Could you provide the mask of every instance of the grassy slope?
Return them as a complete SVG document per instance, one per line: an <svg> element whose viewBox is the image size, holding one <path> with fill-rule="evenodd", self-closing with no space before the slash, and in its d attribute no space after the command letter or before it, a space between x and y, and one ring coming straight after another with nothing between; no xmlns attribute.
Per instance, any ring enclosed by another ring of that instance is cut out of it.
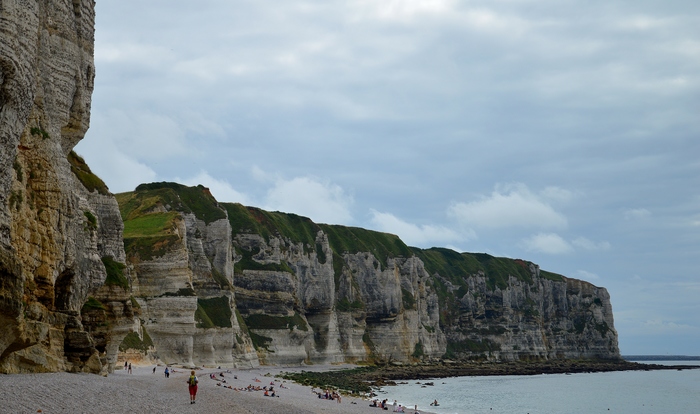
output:
<svg viewBox="0 0 700 414"><path fill-rule="evenodd" d="M226 218L226 213L204 186L190 187L174 183L164 183L143 184L137 187L135 191L131 192L116 194L117 199L124 224L124 242L127 255L133 258L137 257L141 260L148 260L166 253L168 248L176 243L179 238L175 232L177 222L180 218L179 213L192 213L207 224L217 220Z"/></svg>

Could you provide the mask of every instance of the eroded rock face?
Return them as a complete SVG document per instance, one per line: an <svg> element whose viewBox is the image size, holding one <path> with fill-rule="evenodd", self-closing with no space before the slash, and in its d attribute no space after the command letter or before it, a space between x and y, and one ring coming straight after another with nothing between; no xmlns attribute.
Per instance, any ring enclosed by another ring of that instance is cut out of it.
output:
<svg viewBox="0 0 700 414"><path fill-rule="evenodd" d="M134 260L134 289L142 304L142 318L164 362L198 365L253 364L321 364L367 360L405 362L438 358L501 360L576 358L619 358L609 296L603 288L548 272L543 276L534 263L480 254L459 253L443 249L409 249L395 236L339 226L317 225L305 218L235 205L219 205L204 188L185 187L174 183L148 183L121 201L138 220L181 209L169 229L152 241L151 246L170 246L156 255L142 249L132 250L148 260ZM208 327L203 325L202 313L213 316L225 308L225 318ZM136 208L135 199L146 200L144 209ZM211 208L203 208L207 198Z"/></svg>
<svg viewBox="0 0 700 414"><path fill-rule="evenodd" d="M258 358L250 338L240 325L236 316L236 305L231 286L233 274L233 261L230 224L226 218L207 223L191 213L178 212L174 224L171 241L162 250L147 257L130 250L128 261L132 266L132 281L133 293L140 306L141 330L145 330L153 341L158 359L167 364L179 364L189 366L217 366L254 367L259 365ZM164 212L174 212L169 205L158 209Z"/></svg>
<svg viewBox="0 0 700 414"><path fill-rule="evenodd" d="M124 254L121 244L121 223L116 203L105 188L101 196L95 188L88 189L72 170L68 159L72 150L88 129L94 77L93 53L94 35L94 2L90 0L72 1L27 1L3 0L0 10L0 197L0 270L0 313L2 320L0 347L0 372L80 371L97 372L108 370L110 356L107 345L112 335L106 327L132 314L124 289L112 298L114 292L101 290L106 280L106 269L101 259L107 255L123 262ZM97 305L99 311L84 319L82 313L92 311L83 306L90 296L103 298L111 303Z"/></svg>
<svg viewBox="0 0 700 414"><path fill-rule="evenodd" d="M343 258L343 271L336 283L332 260L320 260L316 250L275 236L267 243L259 236L239 233L234 240L235 247L240 251L257 252L253 257L255 261L268 266L287 263L291 271L277 270L245 270L234 278L239 309L249 328L258 338L259 352L265 363L276 364L329 363L375 359L409 361L419 344L422 355L441 356L445 348L444 337L438 326L437 297L424 287L427 276L418 258L390 258L385 267L370 253L345 254ZM321 250L323 259L333 257L327 235L321 231L316 236L316 248Z"/></svg>
<svg viewBox="0 0 700 414"><path fill-rule="evenodd" d="M488 289L484 275L469 279L470 289L460 299L460 308L457 320L444 328L455 356L468 356L487 355L491 358L501 360L579 358L610 359L619 358L617 338L609 296L606 290L583 281L566 278L562 281L553 281L540 277L538 268L532 266L533 283L527 283L510 277L506 288Z"/></svg>
<svg viewBox="0 0 700 414"><path fill-rule="evenodd" d="M536 265L526 261L450 252L438 260L453 261L453 267L491 268L492 275L486 275L483 270L449 272L451 276L429 271L417 255L379 258L370 252L342 253L342 263L330 247L328 235L319 230L314 245L295 242L282 236L270 236L267 240L258 234L240 233L233 237L243 271L234 277L239 310L245 319L264 362L282 364L306 362L323 363L364 360L407 361L428 358L482 359L503 361L529 359L589 358L616 359L619 355L609 296L606 290L585 282L553 274L543 277ZM335 255L335 269L327 259ZM259 268L247 271L246 266Z"/></svg>

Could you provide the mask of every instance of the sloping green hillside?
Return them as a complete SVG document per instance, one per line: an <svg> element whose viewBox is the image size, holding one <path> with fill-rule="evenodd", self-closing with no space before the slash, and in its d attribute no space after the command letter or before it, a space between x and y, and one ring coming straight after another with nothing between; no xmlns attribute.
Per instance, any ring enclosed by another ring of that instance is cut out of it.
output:
<svg viewBox="0 0 700 414"><path fill-rule="evenodd" d="M388 257L411 257L413 253L410 248L395 235L353 227L323 224L316 224L308 218L293 214L277 212L269 212L253 207L247 207L240 204L222 203L223 207L227 210L233 234L244 233L260 234L268 242L271 236L284 238L296 243L301 242L308 250L315 250L321 262L325 263L327 259L320 246L316 244L316 237L319 231L323 231L328 237L330 246L333 251L333 262L336 273L340 273L342 266L342 254L349 253L370 252L386 267Z"/></svg>
<svg viewBox="0 0 700 414"><path fill-rule="evenodd" d="M178 242L179 238L176 232L177 221L181 219L178 213L193 213L196 217L208 223L227 217L225 211L219 207L217 202L204 186L189 187L174 183L163 183L141 184L134 192L121 193L116 195L124 225L124 239L125 251L129 257L147 260L160 256L168 251L169 247Z"/></svg>
<svg viewBox="0 0 700 414"><path fill-rule="evenodd" d="M175 211L185 213L193 213L199 219L207 223L226 218L226 214L206 187L201 186L191 187L169 182L141 184L132 192L116 194L122 217L125 222L157 211Z"/></svg>

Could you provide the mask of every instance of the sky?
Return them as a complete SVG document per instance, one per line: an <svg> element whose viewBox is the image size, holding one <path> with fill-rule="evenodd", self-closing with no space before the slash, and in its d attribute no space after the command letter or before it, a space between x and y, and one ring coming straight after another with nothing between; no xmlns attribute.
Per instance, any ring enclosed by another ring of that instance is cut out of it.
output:
<svg viewBox="0 0 700 414"><path fill-rule="evenodd" d="M473 0L326 0L322 1L214 0L96 1L95 78L90 129L75 149L115 193L132 191L139 183L169 181L209 187L217 200L307 216L319 223L342 224L398 234L408 245L426 248L435 246L534 261L543 269L591 282L610 291L621 354L700 355L700 2L687 0Z"/></svg>

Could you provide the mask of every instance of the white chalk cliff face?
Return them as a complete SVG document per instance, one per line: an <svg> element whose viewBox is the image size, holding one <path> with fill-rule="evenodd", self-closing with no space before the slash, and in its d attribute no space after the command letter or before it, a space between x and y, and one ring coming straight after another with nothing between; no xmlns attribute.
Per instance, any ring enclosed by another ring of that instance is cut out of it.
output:
<svg viewBox="0 0 700 414"><path fill-rule="evenodd" d="M396 236L339 226L317 225L306 218L215 201L204 187L187 187L172 183L156 183L141 186L133 193L118 194L127 229L137 221L175 214L165 227L169 229L149 241L125 231L128 261L133 264L133 293L141 305L140 319L153 340L159 357L168 363L247 366L262 364L331 363L365 361L412 361L437 358L505 360L571 358L620 358L608 292L585 282L541 271L530 262L436 249L425 250L408 248Z"/></svg>
<svg viewBox="0 0 700 414"><path fill-rule="evenodd" d="M240 325L232 288L233 272L233 257L231 239L231 227L224 210L220 209L205 188L191 188L167 183L163 186L155 184L143 189L139 187L136 192L118 195L127 224L125 238L127 261L131 266L132 293L139 305L140 331L148 334L154 345L158 359L167 364L250 367L259 365L257 354L245 328ZM143 235L129 230L130 223L144 219L162 219L153 232ZM208 204L210 216L201 212L194 213L188 204L193 198L195 209L197 203ZM188 190L188 195L179 191Z"/></svg>
<svg viewBox="0 0 700 414"><path fill-rule="evenodd" d="M55 0L33 1L3 0L0 11L0 372L84 371L91 372L106 372L116 356L116 349L110 345L119 334L119 327L128 324L132 314L127 290L113 285L104 286L107 276L105 261L123 262L125 258L121 237L122 224L116 201L103 184L72 151L88 129L94 77L93 51L94 37L94 0L64 1Z"/></svg>

